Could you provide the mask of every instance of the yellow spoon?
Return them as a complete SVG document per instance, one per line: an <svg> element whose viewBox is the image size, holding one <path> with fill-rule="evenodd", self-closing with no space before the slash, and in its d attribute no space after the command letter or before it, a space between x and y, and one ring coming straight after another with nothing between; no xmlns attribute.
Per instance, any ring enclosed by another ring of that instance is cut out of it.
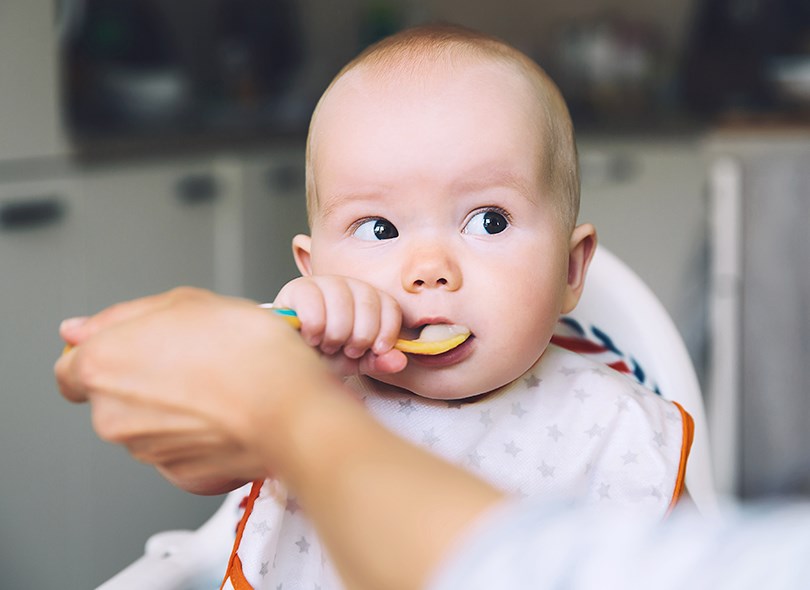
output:
<svg viewBox="0 0 810 590"><path fill-rule="evenodd" d="M424 327L418 338L413 340L399 339L395 342L394 348L406 353L425 355L438 355L453 349L467 340L471 334L465 327L454 325L438 324ZM269 309L281 317L296 329L300 329L301 323L295 311L287 308L273 308L266 304L261 306Z"/></svg>

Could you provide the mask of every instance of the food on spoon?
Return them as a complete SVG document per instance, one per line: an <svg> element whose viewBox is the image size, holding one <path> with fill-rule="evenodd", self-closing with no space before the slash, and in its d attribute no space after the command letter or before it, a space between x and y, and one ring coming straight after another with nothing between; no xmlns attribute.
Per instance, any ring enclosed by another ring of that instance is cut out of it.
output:
<svg viewBox="0 0 810 590"><path fill-rule="evenodd" d="M467 340L471 334L468 328L460 325L450 324L432 324L424 327L416 340L399 339L393 347L405 353L427 355L438 355L452 350Z"/></svg>

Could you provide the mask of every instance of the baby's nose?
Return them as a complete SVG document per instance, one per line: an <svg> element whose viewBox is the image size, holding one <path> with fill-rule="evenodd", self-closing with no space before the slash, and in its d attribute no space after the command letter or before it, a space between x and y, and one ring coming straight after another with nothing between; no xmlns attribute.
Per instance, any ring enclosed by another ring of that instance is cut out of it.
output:
<svg viewBox="0 0 810 590"><path fill-rule="evenodd" d="M418 292L425 289L443 288L452 291L458 290L462 284L462 275L458 264L448 250L437 246L422 248L413 253L403 269L402 278L402 285L405 290L411 292Z"/></svg>

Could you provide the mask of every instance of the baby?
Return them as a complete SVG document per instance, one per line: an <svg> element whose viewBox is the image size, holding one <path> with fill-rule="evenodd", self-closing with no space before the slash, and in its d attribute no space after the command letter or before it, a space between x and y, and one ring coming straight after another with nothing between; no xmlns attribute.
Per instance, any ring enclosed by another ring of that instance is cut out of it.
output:
<svg viewBox="0 0 810 590"><path fill-rule="evenodd" d="M558 89L532 60L503 42L466 29L438 25L407 30L375 44L346 66L327 89L312 116L307 147L307 194L311 236L296 235L292 249L302 276L284 286L273 305L296 310L304 339L352 375L346 380L371 412L395 432L472 471L517 496L559 495L587 503L617 503L661 519L680 496L693 423L684 411L602 365L549 343L560 316L576 307L597 241L591 224L576 225L579 202L578 165L571 121ZM224 588L340 588L340 581L303 511L278 481L255 482L238 533ZM392 348L398 337L412 339L431 324L471 334L460 346L437 356L406 354Z"/></svg>

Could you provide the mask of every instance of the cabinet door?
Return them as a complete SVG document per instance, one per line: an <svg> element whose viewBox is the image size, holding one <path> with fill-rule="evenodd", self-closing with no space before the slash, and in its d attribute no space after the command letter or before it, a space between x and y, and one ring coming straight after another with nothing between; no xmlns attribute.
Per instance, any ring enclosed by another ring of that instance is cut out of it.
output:
<svg viewBox="0 0 810 590"><path fill-rule="evenodd" d="M260 301L272 301L279 289L289 280L299 275L293 260L291 242L295 234L308 232L306 213L304 167L304 151L302 146L300 150L294 149L253 155L243 159L243 188L242 237L244 246L243 295Z"/></svg>
<svg viewBox="0 0 810 590"><path fill-rule="evenodd" d="M217 210L220 202L220 184L208 160L108 166L82 170L80 185L85 197L84 218L81 234L86 286L85 312L92 313L112 303L185 285L213 288L215 284L215 234ZM83 554L74 558L86 569L82 583L68 584L64 587L93 588L142 555L144 543L150 535L165 529L195 528L214 512L221 500L189 495L171 486L150 467L135 462L119 448L97 441L88 424L83 424L83 454L75 461L83 471L82 492L72 498L71 509L82 518L73 529L75 544Z"/></svg>
<svg viewBox="0 0 810 590"><path fill-rule="evenodd" d="M0 374L2 381L0 388L0 474L0 569L3 573L3 588L90 587L73 584L81 579L81 555L75 551L72 534L79 523L72 504L84 475L80 449L90 435L86 412L80 412L59 398L51 369L62 348L58 335L59 322L82 307L83 263L80 254L82 230L81 198L74 184L65 178L0 183Z"/></svg>
<svg viewBox="0 0 810 590"><path fill-rule="evenodd" d="M211 288L215 287L215 216L222 187L208 160L119 166L97 167L83 172L82 184L87 200L87 217L85 244L87 252L88 282L92 289L87 300L93 310L114 302L165 290L180 285L189 285Z"/></svg>
<svg viewBox="0 0 810 590"><path fill-rule="evenodd" d="M698 141L695 137L658 140L629 139L621 140L583 140L579 142L582 183L581 220L595 224L600 242L630 265L647 283L660 299L671 315L686 341L694 360L699 360L703 350L706 268L706 164Z"/></svg>

